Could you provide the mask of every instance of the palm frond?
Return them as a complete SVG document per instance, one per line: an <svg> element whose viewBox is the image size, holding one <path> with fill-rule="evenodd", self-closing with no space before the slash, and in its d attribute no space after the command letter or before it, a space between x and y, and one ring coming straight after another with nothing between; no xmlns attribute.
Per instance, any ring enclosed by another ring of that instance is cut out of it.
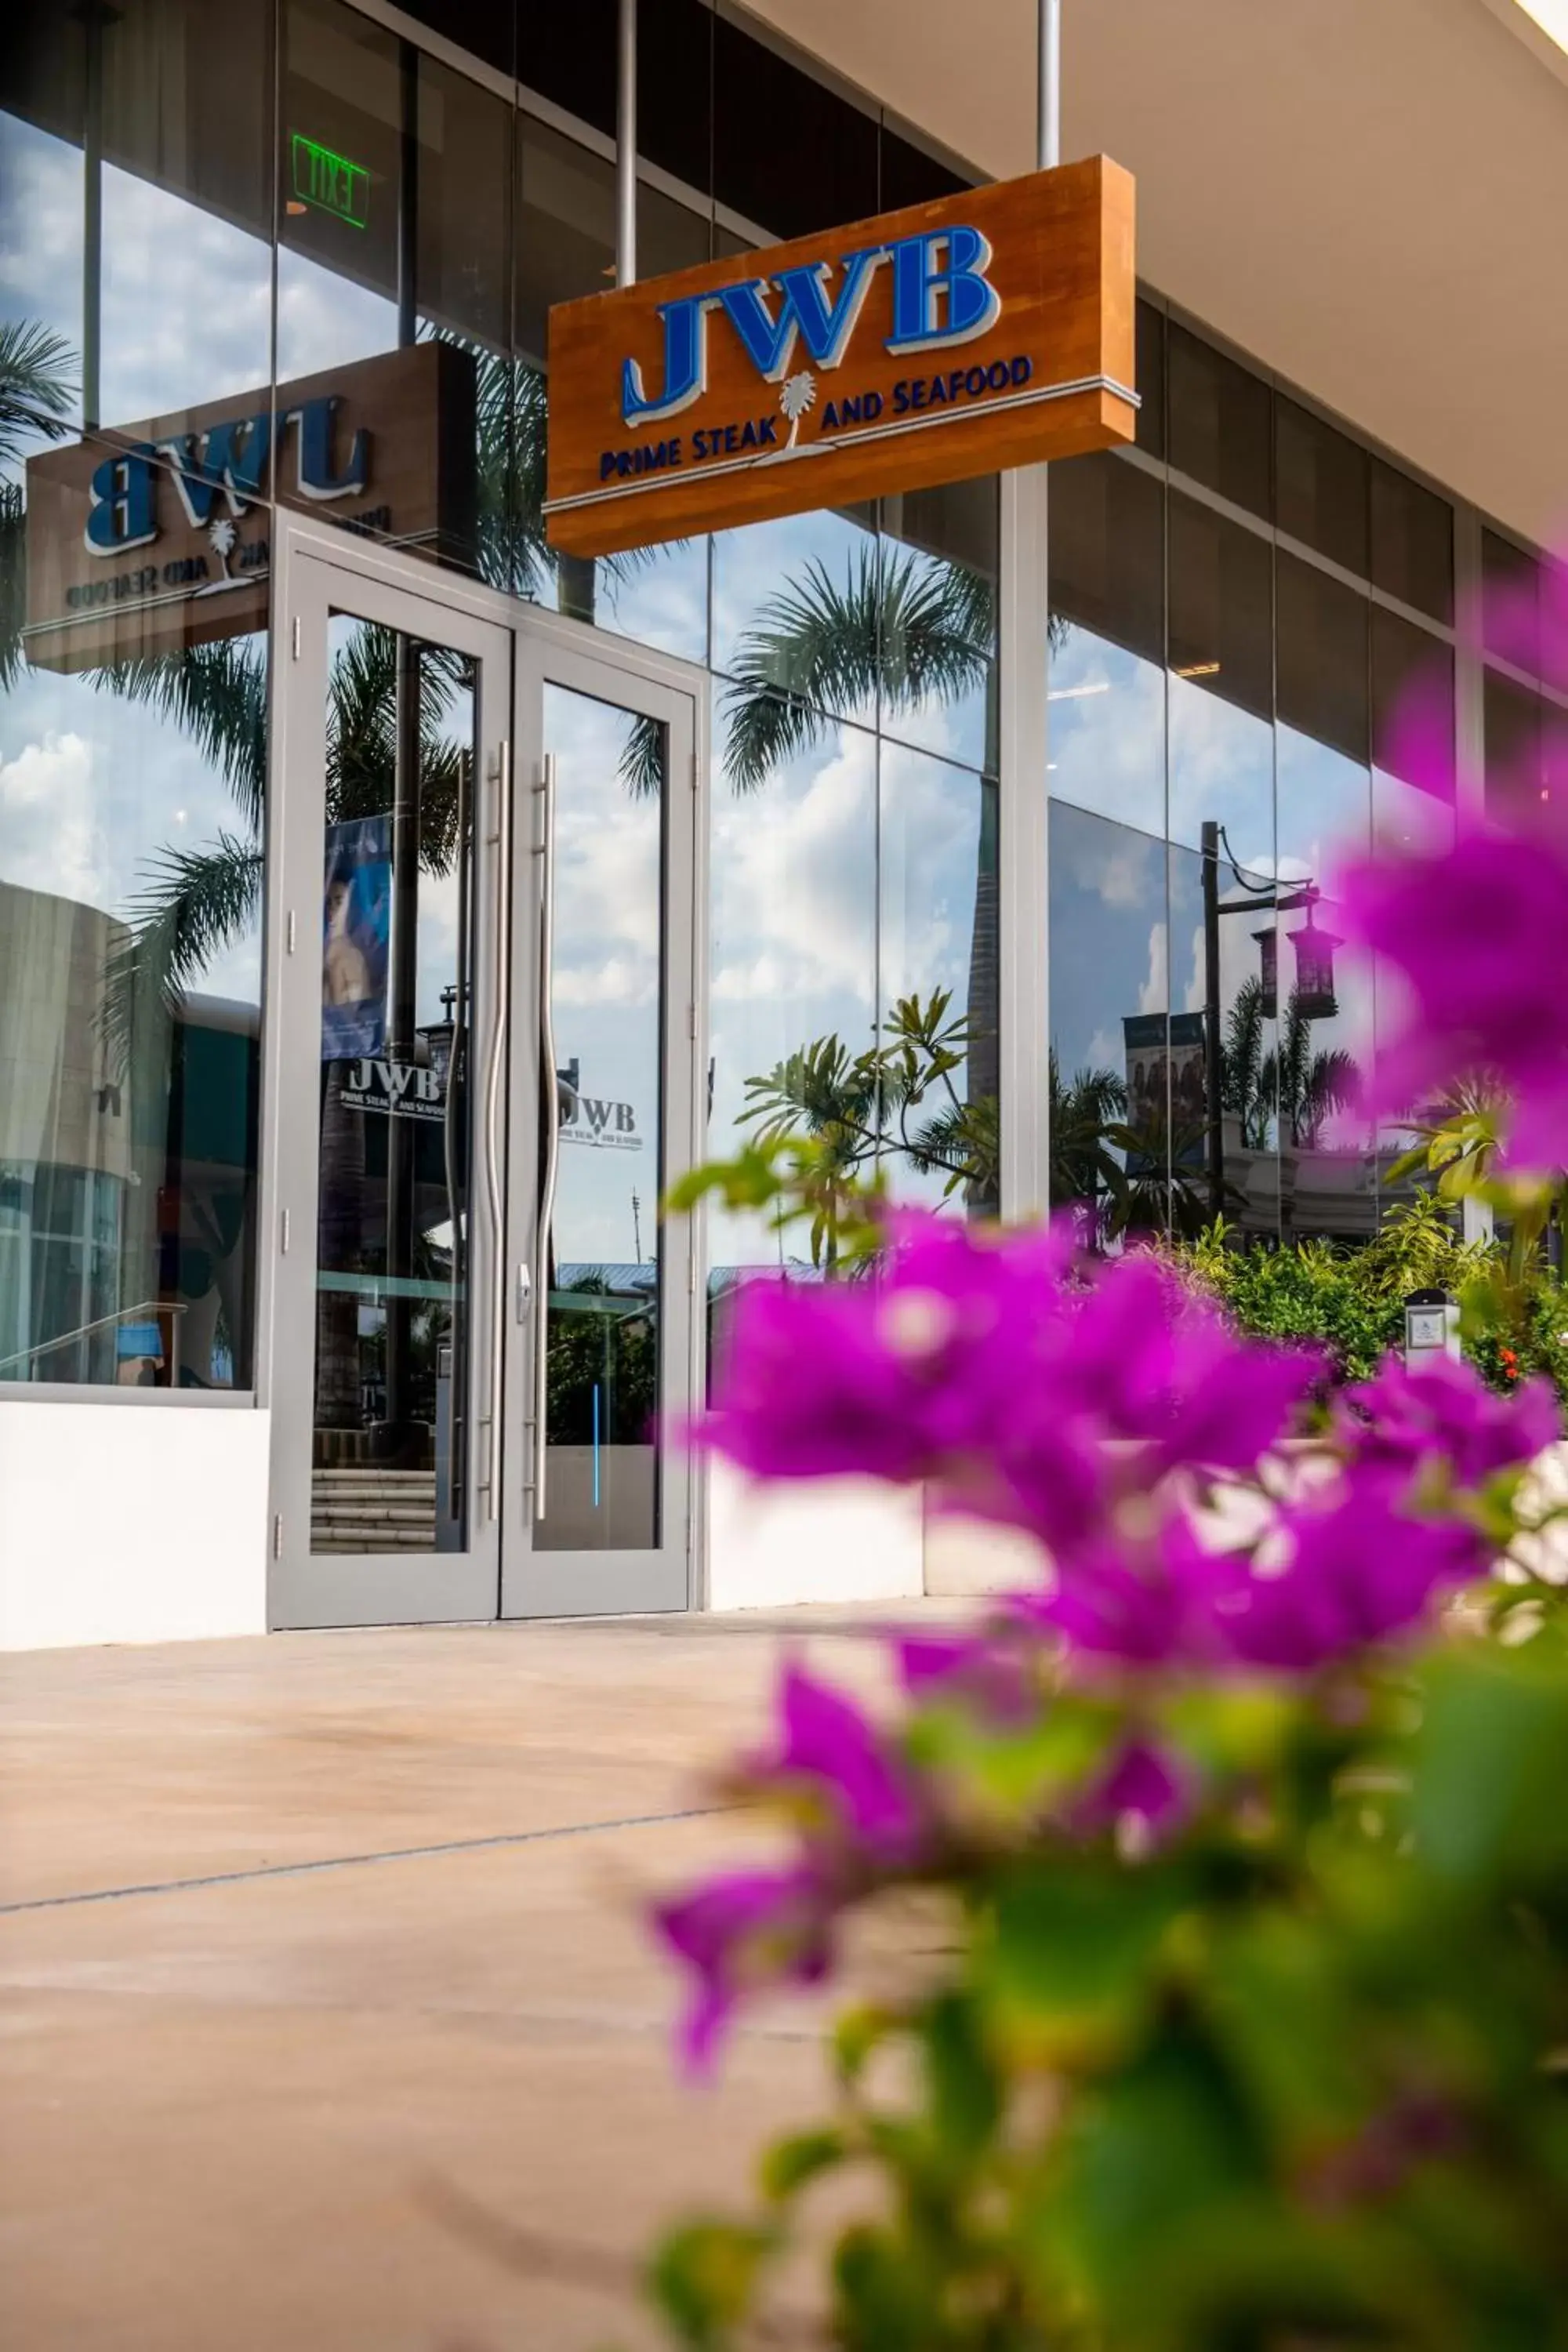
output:
<svg viewBox="0 0 1568 2352"><path fill-rule="evenodd" d="M259 832L265 793L268 733L266 648L253 637L231 637L161 655L144 656L109 664L86 673L94 688L147 706L184 728L230 787L248 829Z"/></svg>
<svg viewBox="0 0 1568 2352"><path fill-rule="evenodd" d="M889 710L908 710L930 700L947 703L986 680L994 640L994 600L990 582L966 567L881 544L864 547L848 562L840 583L819 559L761 607L756 625L741 638L721 702L727 727L724 767L736 792L755 790L779 763L817 741L834 724L829 714L848 715L879 699Z"/></svg>
<svg viewBox="0 0 1568 2352"><path fill-rule="evenodd" d="M69 414L77 395L77 355L66 340L36 320L0 321L0 465L14 463L23 456L29 436L58 441L70 434Z"/></svg>
<svg viewBox="0 0 1568 2352"><path fill-rule="evenodd" d="M617 775L633 800L656 799L663 789L666 774L666 731L662 721L641 713L632 714L617 763Z"/></svg>
<svg viewBox="0 0 1568 2352"><path fill-rule="evenodd" d="M26 619L26 509L22 486L15 481L0 480L0 687L10 687L23 671L22 633Z"/></svg>
<svg viewBox="0 0 1568 2352"><path fill-rule="evenodd" d="M147 870L142 887L131 907L129 935L111 953L106 966L100 1026L113 1066L121 1071L129 1060L142 1013L153 1005L173 1006L178 991L200 977L218 951L242 935L259 912L264 856L259 845L221 832L214 844L193 851L165 849Z"/></svg>

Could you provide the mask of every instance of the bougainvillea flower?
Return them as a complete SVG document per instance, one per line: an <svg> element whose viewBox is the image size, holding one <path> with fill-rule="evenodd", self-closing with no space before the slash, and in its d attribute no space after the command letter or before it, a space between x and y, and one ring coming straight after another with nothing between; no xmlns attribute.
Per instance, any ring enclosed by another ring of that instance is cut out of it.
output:
<svg viewBox="0 0 1568 2352"><path fill-rule="evenodd" d="M826 1975L830 1957L827 1926L829 1909L817 1877L808 1867L739 1872L718 1877L655 1907L653 1917L658 1933L696 1979L681 2027L681 2045L689 2065L701 2071L710 2063L721 2034L739 2000L747 1992L775 1983L814 1984Z"/></svg>
<svg viewBox="0 0 1568 2352"><path fill-rule="evenodd" d="M1089 1836L1117 1829L1131 1820L1139 1823L1154 1843L1171 1833L1184 1821L1192 1801L1191 1777L1179 1759L1143 1737L1130 1737L1112 1758L1107 1769L1086 1790L1074 1809L1074 1826Z"/></svg>
<svg viewBox="0 0 1568 2352"><path fill-rule="evenodd" d="M1177 1467L1248 1468L1285 1433L1321 1370L1317 1355L1240 1339L1215 1313L1184 1299L1164 1271L1144 1257L1084 1265L1065 1228L979 1235L953 1219L908 1215L896 1221L889 1261L874 1281L828 1286L753 1281L736 1297L705 1442L759 1476L792 1478L858 1474L900 1483L931 1482L951 1506L1026 1529L1061 1560L1102 1532L1110 1505Z"/></svg>
<svg viewBox="0 0 1568 2352"><path fill-rule="evenodd" d="M1415 1516L1405 1508L1403 1482L1378 1470L1345 1478L1328 1502L1320 1496L1283 1513L1269 1546L1279 1564L1257 1570L1217 1599L1215 1624L1233 1657L1250 1665L1306 1674L1402 1635L1429 1617L1435 1604L1485 1571L1489 1563L1483 1539L1458 1518Z"/></svg>
<svg viewBox="0 0 1568 2352"><path fill-rule="evenodd" d="M1442 1357L1412 1370L1392 1354L1373 1380L1347 1390L1336 1412L1336 1433L1353 1461L1417 1473L1426 1461L1441 1459L1454 1486L1476 1488L1499 1473L1526 1466L1562 1435L1562 1414L1554 1391L1543 1377L1526 1381L1503 1397L1493 1393L1468 1361Z"/></svg>
<svg viewBox="0 0 1568 2352"><path fill-rule="evenodd" d="M1523 835L1471 830L1441 856L1381 854L1351 864L1334 887L1346 935L1391 965L1404 982L1405 1017L1379 1039L1373 1107L1394 1119L1436 1098L1454 1081L1477 1069L1493 1074L1517 1100L1506 1155L1514 1168L1548 1171L1568 1163L1568 1029L1562 1013L1568 985L1568 840L1560 829L1541 828Z"/></svg>
<svg viewBox="0 0 1568 2352"><path fill-rule="evenodd" d="M759 1780L805 1781L823 1797L833 1818L865 1851L888 1859L907 1853L917 1843L921 1821L912 1783L885 1736L852 1699L795 1663L785 1668L778 1698L782 1737L777 1748L753 1760L751 1775Z"/></svg>

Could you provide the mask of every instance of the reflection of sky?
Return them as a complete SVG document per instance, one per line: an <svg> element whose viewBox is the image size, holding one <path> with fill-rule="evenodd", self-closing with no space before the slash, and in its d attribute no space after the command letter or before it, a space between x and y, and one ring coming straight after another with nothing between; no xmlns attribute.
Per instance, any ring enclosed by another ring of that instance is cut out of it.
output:
<svg viewBox="0 0 1568 2352"><path fill-rule="evenodd" d="M557 757L555 833L555 934L552 1008L557 1068L578 1062L580 1093L592 1098L629 1104L643 1144L636 1152L563 1141L553 1235L558 1260L578 1265L636 1261L632 1193L640 1197L642 1252L651 1257L661 1181L659 1120L660 1065L661 809L658 799L633 800L616 771L630 723L625 711L551 685L545 691L545 741Z"/></svg>
<svg viewBox="0 0 1568 2352"><path fill-rule="evenodd" d="M1203 823L1214 820L1225 827L1237 861L1251 869L1268 870L1274 855L1274 791L1272 730L1268 724L1188 680L1172 677L1169 688L1170 753L1170 837L1188 848L1201 848Z"/></svg>
<svg viewBox="0 0 1568 2352"><path fill-rule="evenodd" d="M1165 1011L1167 946L1165 853L1161 841L1065 804L1056 804L1050 812L1050 1017L1062 1079L1068 1086L1079 1070L1109 1068L1121 1076L1125 1067L1123 1021L1128 1016Z"/></svg>
<svg viewBox="0 0 1568 2352"><path fill-rule="evenodd" d="M708 542L705 538L643 550L597 565L595 573L596 617L600 626L701 666L707 659Z"/></svg>
<svg viewBox="0 0 1568 2352"><path fill-rule="evenodd" d="M1048 693L1047 752L1051 795L1154 835L1164 835L1165 820L1164 674L1160 668L1074 625L1061 647L1051 651Z"/></svg>
<svg viewBox="0 0 1568 2352"><path fill-rule="evenodd" d="M879 899L879 1000L885 1018L897 1000L916 993L925 1004L940 988L951 995L944 1023L967 1016L982 814L982 784L973 773L886 740L880 749ZM921 1178L896 1159L888 1171L895 1197L941 1204L945 1180L940 1173ZM940 1085L908 1121L911 1135L950 1102ZM967 1099L963 1070L951 1074L959 1102Z"/></svg>
<svg viewBox="0 0 1568 2352"><path fill-rule="evenodd" d="M796 1049L834 1033L857 1055L872 1041L875 996L876 766L874 737L857 729L837 728L816 745L780 766L758 792L739 797L729 789L716 765L710 818L712 1111L710 1145L716 1156L731 1152L747 1131L737 1128L746 1076L765 1074ZM714 1214L712 1253L714 1264L768 1262L778 1254L756 1221Z"/></svg>
<svg viewBox="0 0 1568 2352"><path fill-rule="evenodd" d="M713 667L723 671L733 668L742 637L757 626L760 614L793 583L804 583L810 564L820 563L834 585L841 587L875 558L877 541L870 530L833 512L813 512L716 535L713 541ZM847 706L836 714L868 725L875 724L875 697L870 694L845 698Z"/></svg>

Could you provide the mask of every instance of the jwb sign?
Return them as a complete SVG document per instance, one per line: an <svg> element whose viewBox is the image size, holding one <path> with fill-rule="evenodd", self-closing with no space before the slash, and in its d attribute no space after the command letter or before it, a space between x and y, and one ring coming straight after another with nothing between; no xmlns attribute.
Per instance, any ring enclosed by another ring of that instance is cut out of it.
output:
<svg viewBox="0 0 1568 2352"><path fill-rule="evenodd" d="M40 667L76 669L258 628L267 621L272 506L278 502L338 520L363 536L385 537L459 561L471 556L475 509L474 360L451 344L425 343L305 380L96 436L28 459L26 499L27 659Z"/></svg>
<svg viewBox="0 0 1568 2352"><path fill-rule="evenodd" d="M343 1066L344 1074L340 1088L340 1100L347 1109L440 1122L445 1117L445 1097L440 1073L434 1068L363 1056Z"/></svg>
<svg viewBox="0 0 1568 2352"><path fill-rule="evenodd" d="M561 1089L561 1140L564 1143L622 1150L641 1150L644 1138L637 1129L634 1107L627 1101L591 1097L564 1085Z"/></svg>
<svg viewBox="0 0 1568 2352"><path fill-rule="evenodd" d="M584 556L814 508L831 507L1128 441L1134 432L1134 184L1117 164L1097 158L555 308L551 313L548 530L552 545Z"/></svg>

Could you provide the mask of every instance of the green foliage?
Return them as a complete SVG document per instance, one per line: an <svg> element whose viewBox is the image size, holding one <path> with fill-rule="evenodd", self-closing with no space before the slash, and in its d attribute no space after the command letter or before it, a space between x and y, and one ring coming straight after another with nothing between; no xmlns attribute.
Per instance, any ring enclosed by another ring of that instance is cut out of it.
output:
<svg viewBox="0 0 1568 2352"><path fill-rule="evenodd" d="M699 1168L674 1188L668 1205L679 1212L715 1192L732 1209L765 1210L776 1233L806 1224L812 1265L829 1268L862 1261L877 1247L889 1166L899 1162L921 1175L942 1175L944 1198L963 1190L972 1205L994 1202L998 1178L998 1127L994 1099L966 1100L953 1083L968 1059L972 1040L968 1020L950 1016L951 991L938 989L926 1001L914 994L897 1002L876 1044L857 1054L835 1034L811 1042L767 1072L746 1078L741 1122L755 1135L732 1160Z"/></svg>
<svg viewBox="0 0 1568 2352"><path fill-rule="evenodd" d="M1038 1720L1009 1729L939 1707L918 1720L924 1758L941 1757L977 1824L971 1846L938 1875L949 1927L942 1958L876 2011L850 2011L838 2026L833 2111L765 2156L760 2216L676 2232L662 2254L658 2301L676 2343L713 2352L787 2341L858 2352L1310 2352L1377 2344L1418 2352L1552 2352L1568 2345L1568 1878L1562 1790L1568 1782L1568 1640L1552 1622L1517 1648L1471 1635L1404 1664L1352 1667L1330 1687L1267 1694L1221 1687L1143 1696L1154 1735L1179 1740L1202 1781L1187 1828L1154 1852L1046 1827L1062 1751L1109 1750L1128 1719L1102 1693L1043 1692ZM809 2324L785 2282L790 2247L805 2242L819 2252L825 2311ZM1012 1780L1024 1800L1009 1830L988 1792Z"/></svg>
<svg viewBox="0 0 1568 2352"><path fill-rule="evenodd" d="M1391 1208L1373 1242L1355 1249L1316 1238L1271 1249L1237 1247L1222 1220L1205 1228L1192 1243L1168 1244L1168 1255L1189 1280L1221 1302L1240 1328L1257 1337L1315 1340L1328 1346L1336 1380L1369 1379L1386 1351L1404 1345L1403 1301L1417 1288L1445 1288L1461 1302L1464 1349L1493 1385L1503 1391L1531 1372L1543 1372L1568 1400L1568 1295L1538 1253L1515 1276L1505 1246L1458 1238L1439 1194L1420 1192L1412 1202Z"/></svg>

